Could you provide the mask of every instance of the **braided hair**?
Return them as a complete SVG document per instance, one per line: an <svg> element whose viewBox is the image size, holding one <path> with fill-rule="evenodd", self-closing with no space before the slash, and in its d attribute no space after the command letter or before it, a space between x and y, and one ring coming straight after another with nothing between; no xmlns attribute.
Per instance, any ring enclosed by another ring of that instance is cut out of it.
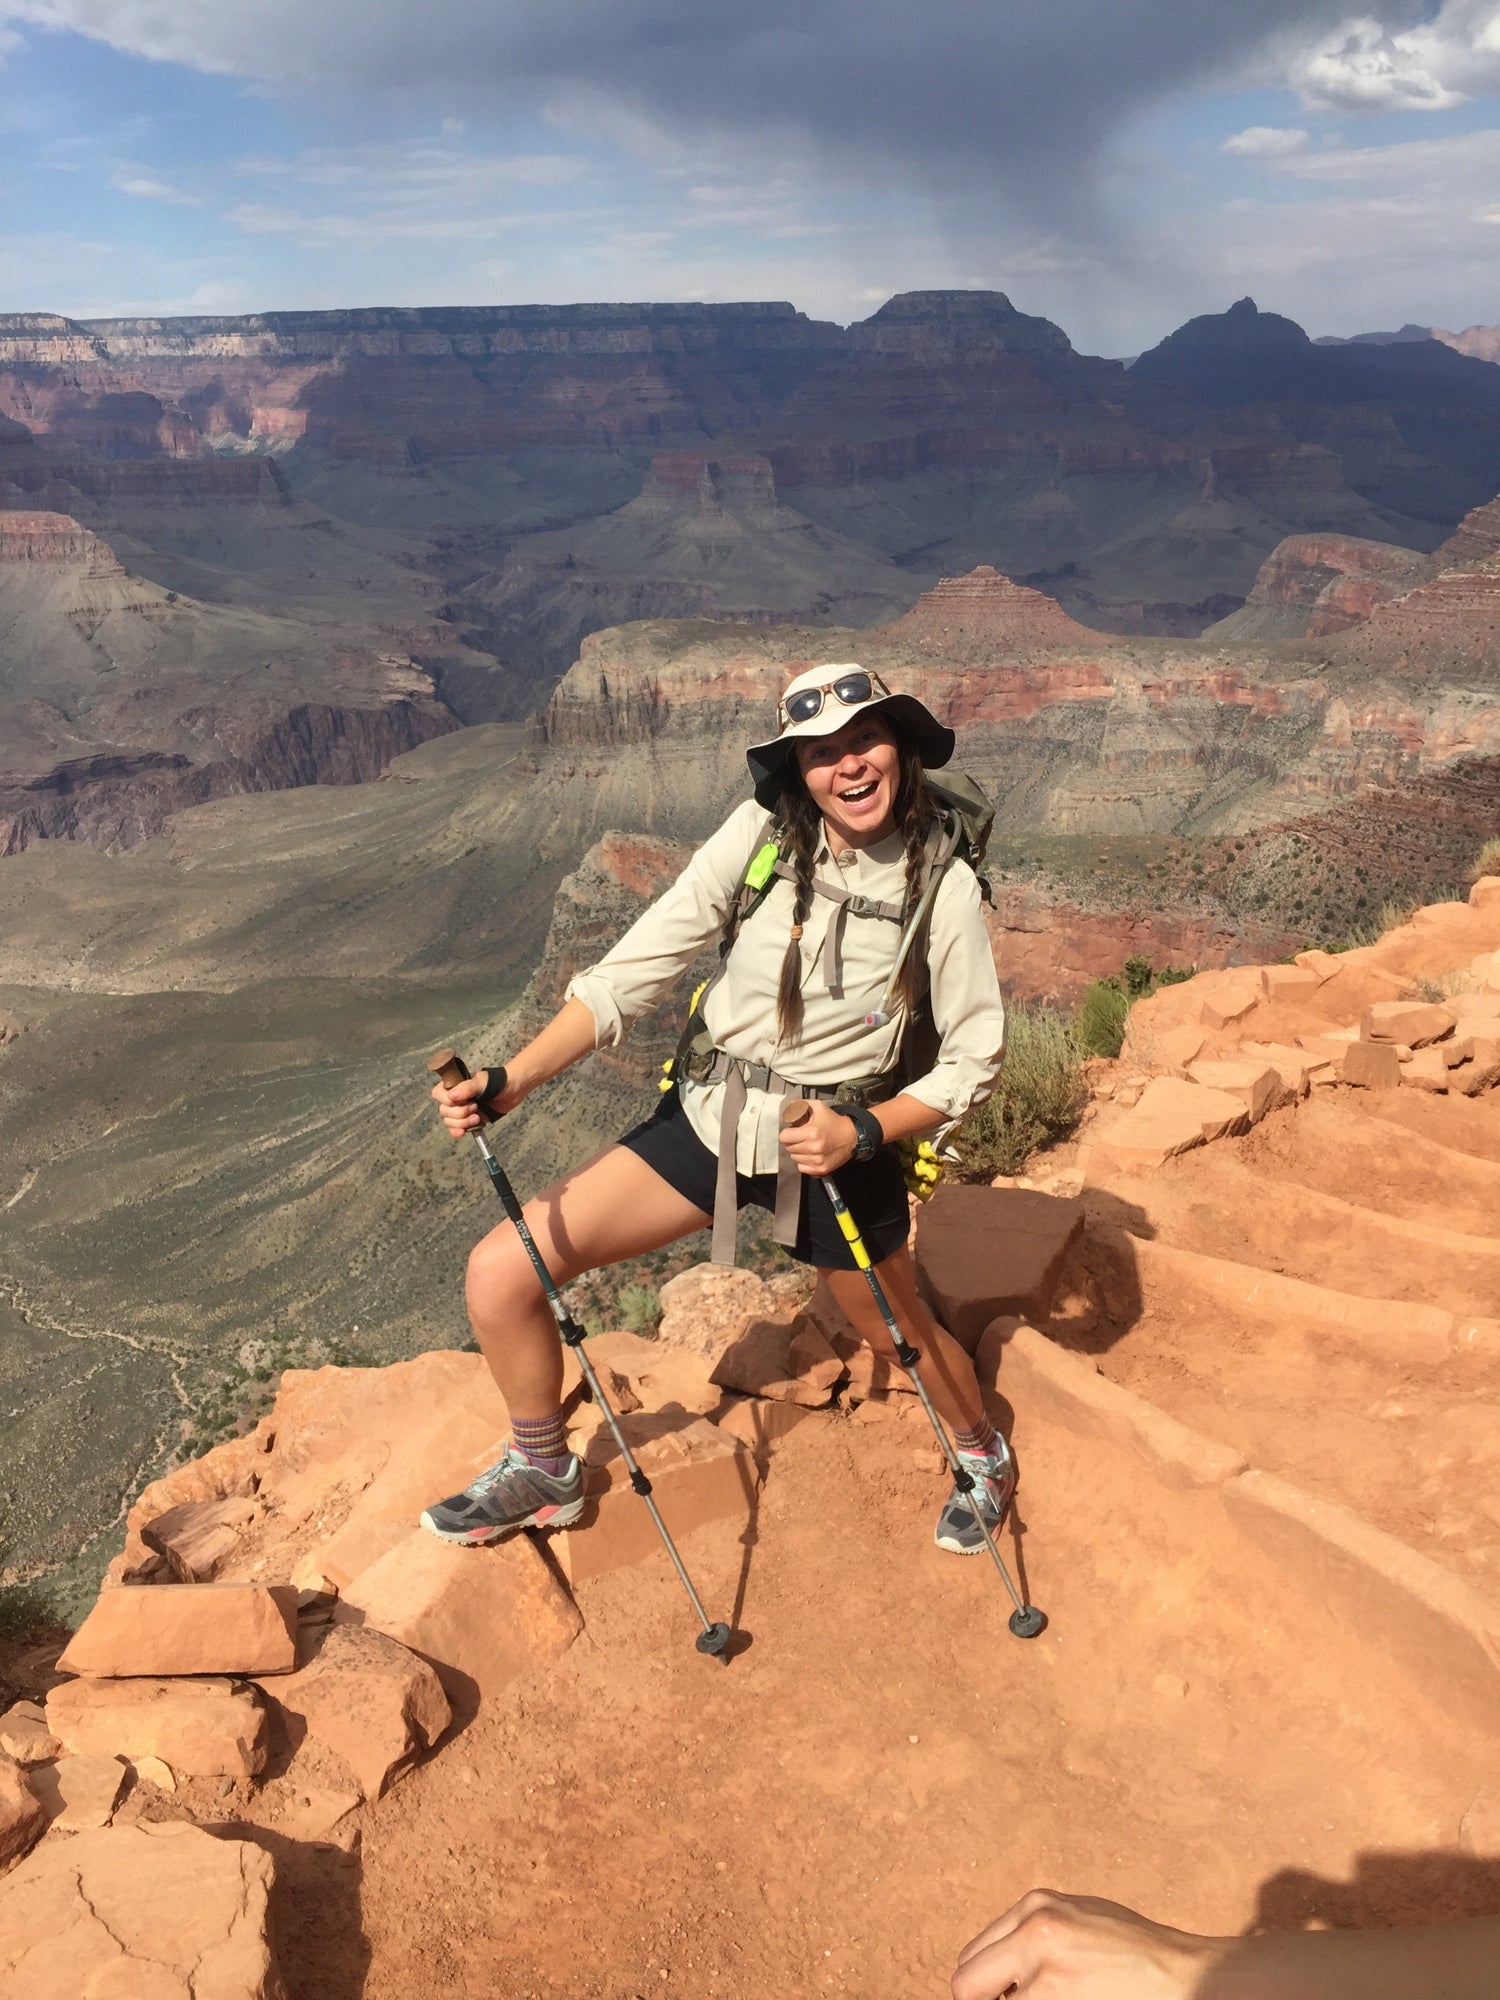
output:
<svg viewBox="0 0 1500 2000"><path fill-rule="evenodd" d="M799 1039L803 1019L801 935L812 904L814 860L823 836L823 819L807 788L794 755L784 765L776 829L794 869L794 898L790 936L781 967L777 1001L777 1038L785 1045ZM897 747L899 775L894 804L895 830L901 835L905 854L906 888L903 923L914 907L921 883L924 845L937 813L917 751L894 718L884 717ZM914 950L902 968L897 992L909 1009L920 991L925 975Z"/></svg>

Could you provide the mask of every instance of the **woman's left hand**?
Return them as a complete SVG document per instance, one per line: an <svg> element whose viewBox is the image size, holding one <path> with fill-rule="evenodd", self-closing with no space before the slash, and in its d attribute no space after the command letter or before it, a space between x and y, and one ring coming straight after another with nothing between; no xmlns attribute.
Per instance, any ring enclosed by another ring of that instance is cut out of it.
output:
<svg viewBox="0 0 1500 2000"><path fill-rule="evenodd" d="M790 1129L782 1128L781 1142L801 1173L813 1177L823 1177L835 1173L853 1157L857 1136L852 1120L825 1103L812 1102L810 1115L804 1123Z"/></svg>

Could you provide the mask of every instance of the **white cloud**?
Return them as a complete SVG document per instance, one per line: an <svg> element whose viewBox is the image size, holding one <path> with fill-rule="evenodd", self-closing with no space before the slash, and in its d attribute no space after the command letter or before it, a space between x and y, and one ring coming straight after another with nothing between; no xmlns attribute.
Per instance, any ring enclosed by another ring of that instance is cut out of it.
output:
<svg viewBox="0 0 1500 2000"><path fill-rule="evenodd" d="M24 38L13 29L0 25L0 66L3 66L7 58L25 46Z"/></svg>
<svg viewBox="0 0 1500 2000"><path fill-rule="evenodd" d="M1229 154L1252 158L1273 159L1285 157L1305 150L1310 142L1310 134L1304 129L1251 126L1222 141L1221 150Z"/></svg>
<svg viewBox="0 0 1500 2000"><path fill-rule="evenodd" d="M1500 0L1444 0L1432 21L1393 30L1369 14L1351 17L1326 36L1307 43L1291 57L1288 79L1309 108L1342 111L1393 110L1431 111L1452 108L1471 97L1500 88Z"/></svg>
<svg viewBox="0 0 1500 2000"><path fill-rule="evenodd" d="M140 198L181 206L200 208L205 205L202 197L179 189L151 174L120 170L113 175L111 183L118 191Z"/></svg>

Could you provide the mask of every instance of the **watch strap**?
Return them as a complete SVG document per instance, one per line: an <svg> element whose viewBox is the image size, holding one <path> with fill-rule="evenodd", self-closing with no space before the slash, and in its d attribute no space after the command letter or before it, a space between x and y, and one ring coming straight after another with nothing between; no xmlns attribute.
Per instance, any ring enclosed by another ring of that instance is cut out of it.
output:
<svg viewBox="0 0 1500 2000"><path fill-rule="evenodd" d="M839 1109L853 1122L856 1132L855 1158L861 1162L871 1160L885 1142L884 1132L877 1117L868 1108L852 1105L840 1105Z"/></svg>

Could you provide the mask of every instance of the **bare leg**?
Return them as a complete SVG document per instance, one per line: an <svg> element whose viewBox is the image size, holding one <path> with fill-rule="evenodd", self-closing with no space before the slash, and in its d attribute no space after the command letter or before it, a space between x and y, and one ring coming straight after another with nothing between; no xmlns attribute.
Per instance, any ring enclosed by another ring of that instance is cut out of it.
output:
<svg viewBox="0 0 1500 2000"><path fill-rule="evenodd" d="M580 1274L667 1244L707 1224L708 1219L630 1150L615 1145L552 1184L524 1206L525 1218L554 1282L560 1287ZM562 1352L556 1325L533 1267L516 1229L506 1220L483 1238L470 1254L465 1295L474 1332L512 1417L523 1421L547 1418L558 1408L562 1393Z"/></svg>
<svg viewBox="0 0 1500 2000"><path fill-rule="evenodd" d="M972 1430L985 1415L973 1364L964 1349L935 1320L919 1296L909 1249L904 1245L874 1268L904 1335L919 1349L923 1379L935 1408L952 1431ZM835 1300L861 1338L873 1351L894 1361L894 1347L863 1272L855 1270L830 1270L823 1272Z"/></svg>

